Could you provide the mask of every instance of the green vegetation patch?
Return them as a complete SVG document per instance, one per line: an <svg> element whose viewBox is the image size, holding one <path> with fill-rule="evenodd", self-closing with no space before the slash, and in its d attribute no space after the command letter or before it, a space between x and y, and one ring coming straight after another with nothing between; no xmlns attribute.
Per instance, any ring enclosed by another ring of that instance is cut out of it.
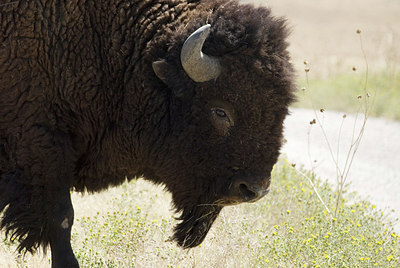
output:
<svg viewBox="0 0 400 268"><path fill-rule="evenodd" d="M358 201L355 194L346 193L344 201L338 211L336 218L332 218L317 196L309 181L304 177L286 160L280 160L274 169L271 194L254 204L246 204L225 208L201 246L190 250L182 250L169 240L175 221L172 213L162 214L159 209L160 205L170 200L168 194L155 193L152 187L138 191L134 182L123 184L122 194L114 197L112 210L100 213L94 217L77 219L73 242L77 257L83 267L209 267L371 267L400 267L400 243L399 236L392 228L393 224L386 218L388 216L366 201ZM307 173L325 203L331 211L335 208L336 195L329 184L316 178L314 174Z"/></svg>
<svg viewBox="0 0 400 268"><path fill-rule="evenodd" d="M309 83L309 88L307 88L307 83L305 79L298 80L298 88L306 90L299 90L298 94L299 102L295 104L295 107L312 108L312 101L316 109L334 110L353 113L358 110L360 103L364 98L365 74L354 73L352 74L343 74L330 77L326 79L314 79L310 78ZM368 74L367 90L370 94L373 100L373 106L371 111L371 115L377 117L385 117L391 119L400 120L400 72L395 74L382 73ZM362 96L361 100L358 96Z"/></svg>

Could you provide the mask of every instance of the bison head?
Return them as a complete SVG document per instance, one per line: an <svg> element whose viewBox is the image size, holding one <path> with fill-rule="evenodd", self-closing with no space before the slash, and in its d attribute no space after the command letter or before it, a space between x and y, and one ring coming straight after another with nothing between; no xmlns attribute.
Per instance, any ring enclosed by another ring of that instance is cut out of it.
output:
<svg viewBox="0 0 400 268"><path fill-rule="evenodd" d="M163 183L172 194L175 208L181 213L180 222L175 229L174 239L182 246L187 248L196 246L202 242L215 219L224 206L247 202L254 202L268 193L270 184L270 173L278 158L282 137L283 121L288 112L288 106L293 100L293 69L289 61L286 42L287 32L284 20L271 17L267 8L254 9L245 16L240 12L245 12L249 7L243 9L236 8L228 17L220 9L216 9L210 25L200 26L198 22L194 22L172 34L167 54L152 63L154 72L169 94L168 134L162 145L162 153L157 158L157 167L148 172L147 176L158 182Z"/></svg>

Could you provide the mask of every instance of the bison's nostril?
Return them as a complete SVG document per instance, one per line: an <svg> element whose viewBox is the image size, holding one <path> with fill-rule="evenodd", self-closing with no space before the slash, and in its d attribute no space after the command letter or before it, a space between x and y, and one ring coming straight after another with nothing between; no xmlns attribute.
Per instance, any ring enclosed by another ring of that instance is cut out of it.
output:
<svg viewBox="0 0 400 268"><path fill-rule="evenodd" d="M242 183L239 186L239 190L243 197L248 200L251 200L257 197L259 195L256 192L250 189L249 188L246 184Z"/></svg>

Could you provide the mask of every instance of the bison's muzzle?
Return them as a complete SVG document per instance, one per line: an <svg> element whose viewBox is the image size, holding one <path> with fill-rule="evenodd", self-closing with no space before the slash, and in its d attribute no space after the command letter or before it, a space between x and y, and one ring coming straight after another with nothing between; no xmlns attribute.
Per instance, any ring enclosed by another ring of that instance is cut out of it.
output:
<svg viewBox="0 0 400 268"><path fill-rule="evenodd" d="M199 245L204 239L213 223L224 206L233 205L245 202L254 202L265 196L269 191L270 181L270 176L260 175L259 176L251 175L248 172L240 170L236 170L230 181L230 185L222 190L224 193L221 198L213 202L206 202L189 207L190 206L184 208L180 217L178 219L182 221L175 227L175 231L173 239L181 246L185 248L190 248Z"/></svg>
<svg viewBox="0 0 400 268"><path fill-rule="evenodd" d="M236 171L234 175L231 180L231 184L228 190L225 205L229 205L234 204L245 202L254 202L260 199L264 196L269 192L270 182L271 181L270 176L261 175L257 176L253 175L248 175L243 171Z"/></svg>
<svg viewBox="0 0 400 268"><path fill-rule="evenodd" d="M243 182L238 182L236 187L239 191L242 198L243 202L254 202L260 199L264 196L269 192L269 188L262 188L257 185L247 184L249 183Z"/></svg>

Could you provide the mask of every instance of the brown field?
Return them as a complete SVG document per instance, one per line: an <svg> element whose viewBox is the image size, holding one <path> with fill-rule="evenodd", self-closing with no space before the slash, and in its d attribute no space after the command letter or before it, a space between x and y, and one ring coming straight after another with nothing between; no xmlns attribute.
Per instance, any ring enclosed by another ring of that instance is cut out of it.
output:
<svg viewBox="0 0 400 268"><path fill-rule="evenodd" d="M364 61L360 46L359 37L356 33L357 28L361 30L366 55L368 59L370 71L378 71L385 70L390 71L399 70L400 66L400 2L393 0L355 0L351 1L339 0L310 0L306 1L294 0L254 0L245 0L241 2L255 2L259 4L266 4L272 8L273 15L286 16L292 29L292 34L290 38L290 48L295 66L299 71L299 75L303 75L303 61L308 60L311 67L310 75L326 77L349 70L354 66L364 68Z"/></svg>

